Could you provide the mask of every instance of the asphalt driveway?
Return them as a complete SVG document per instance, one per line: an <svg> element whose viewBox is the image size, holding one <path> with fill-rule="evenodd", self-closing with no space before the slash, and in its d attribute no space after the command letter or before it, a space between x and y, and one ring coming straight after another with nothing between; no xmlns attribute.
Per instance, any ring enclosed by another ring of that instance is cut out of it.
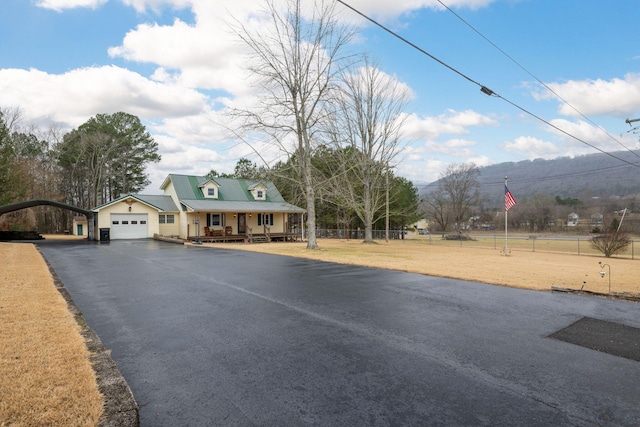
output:
<svg viewBox="0 0 640 427"><path fill-rule="evenodd" d="M197 248L146 240L99 243L42 242L39 247L92 327L111 351L140 405L141 426L276 425L343 425L549 426L638 425L640 418L640 362L548 337L585 317L640 329L640 304L572 295L529 291L398 272L223 249Z"/></svg>

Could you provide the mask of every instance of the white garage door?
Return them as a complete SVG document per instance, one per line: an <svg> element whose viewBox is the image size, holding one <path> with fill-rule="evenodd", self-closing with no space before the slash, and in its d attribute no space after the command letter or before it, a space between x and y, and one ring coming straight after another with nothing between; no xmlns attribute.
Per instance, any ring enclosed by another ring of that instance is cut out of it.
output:
<svg viewBox="0 0 640 427"><path fill-rule="evenodd" d="M148 222L147 214L111 214L110 239L129 239L148 238Z"/></svg>

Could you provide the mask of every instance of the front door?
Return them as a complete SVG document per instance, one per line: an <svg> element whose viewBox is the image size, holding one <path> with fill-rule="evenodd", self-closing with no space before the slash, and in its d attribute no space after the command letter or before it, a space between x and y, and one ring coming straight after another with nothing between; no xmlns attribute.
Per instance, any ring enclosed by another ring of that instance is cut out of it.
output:
<svg viewBox="0 0 640 427"><path fill-rule="evenodd" d="M81 224L77 224L77 234L78 236L82 236L83 234L83 225Z"/></svg>
<svg viewBox="0 0 640 427"><path fill-rule="evenodd" d="M238 234L243 235L241 234L246 234L246 214L244 213L239 213L238 216Z"/></svg>

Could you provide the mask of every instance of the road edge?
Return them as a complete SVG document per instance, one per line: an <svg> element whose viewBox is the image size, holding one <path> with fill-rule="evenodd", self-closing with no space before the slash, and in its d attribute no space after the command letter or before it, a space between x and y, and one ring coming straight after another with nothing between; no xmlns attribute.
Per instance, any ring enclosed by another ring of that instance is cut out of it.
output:
<svg viewBox="0 0 640 427"><path fill-rule="evenodd" d="M75 304L70 294L45 257L36 246L36 248L45 262L53 278L55 286L67 303L68 308L81 328L81 334L91 355L90 360L95 373L100 393L104 396L104 413L98 425L100 427L139 427L139 407L129 386L117 365L110 356L110 351L104 345L100 338L88 325L81 312Z"/></svg>

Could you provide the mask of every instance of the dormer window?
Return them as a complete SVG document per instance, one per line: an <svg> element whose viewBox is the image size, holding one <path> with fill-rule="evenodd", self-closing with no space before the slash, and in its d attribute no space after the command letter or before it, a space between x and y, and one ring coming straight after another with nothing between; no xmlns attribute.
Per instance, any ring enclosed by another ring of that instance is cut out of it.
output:
<svg viewBox="0 0 640 427"><path fill-rule="evenodd" d="M267 187L262 183L256 183L258 184L250 185L248 189L252 195L255 201L256 200L266 200L267 198Z"/></svg>
<svg viewBox="0 0 640 427"><path fill-rule="evenodd" d="M213 180L210 180L200 185L203 195L205 199L218 199L220 195L219 193L220 189L219 185Z"/></svg>

